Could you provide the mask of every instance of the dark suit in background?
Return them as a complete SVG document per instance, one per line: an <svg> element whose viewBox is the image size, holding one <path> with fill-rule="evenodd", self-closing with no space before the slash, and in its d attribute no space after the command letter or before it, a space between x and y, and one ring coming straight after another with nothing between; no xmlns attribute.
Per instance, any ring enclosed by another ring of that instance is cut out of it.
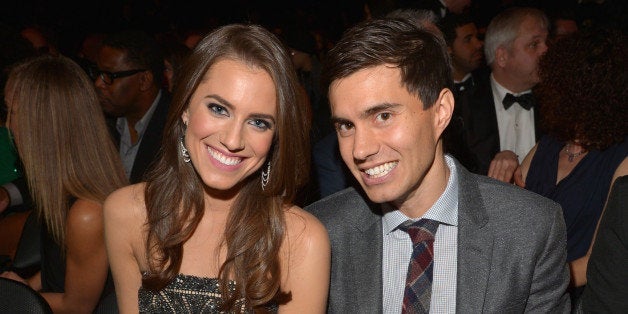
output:
<svg viewBox="0 0 628 314"><path fill-rule="evenodd" d="M475 89L466 102L458 104L463 122L470 151L472 155L472 159L477 162L477 167L474 172L484 175L488 173L489 165L497 153L501 151L498 124L490 78L490 72L484 72L477 77L477 82ZM538 108L534 108L535 137L538 142L541 134L539 126L539 119Z"/></svg>
<svg viewBox="0 0 628 314"><path fill-rule="evenodd" d="M171 100L169 94L162 92L161 97L156 107L143 135L137 154L135 158L129 180L131 184L141 182L152 164L158 157L163 136L163 131L167 118L169 106ZM116 130L116 118L109 118L107 122L111 133L117 147L119 147L121 134Z"/></svg>

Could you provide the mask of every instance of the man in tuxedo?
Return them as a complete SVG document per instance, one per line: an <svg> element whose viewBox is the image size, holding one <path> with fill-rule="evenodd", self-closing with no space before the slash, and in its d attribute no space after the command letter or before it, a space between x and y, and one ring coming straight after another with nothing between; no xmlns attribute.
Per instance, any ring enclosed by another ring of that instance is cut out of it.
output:
<svg viewBox="0 0 628 314"><path fill-rule="evenodd" d="M356 189L351 187L305 207L323 222L328 230L332 247L331 283L328 304L328 313L418 313L430 311L438 313L525 312L569 312L569 301L566 291L570 278L566 267L565 228L560 207L549 200L513 186L470 173L453 158L444 154L441 136L450 121L454 106L450 61L443 39L402 20L377 19L364 22L350 29L329 53L325 71L329 84L328 94L341 157L361 187Z"/></svg>
<svg viewBox="0 0 628 314"><path fill-rule="evenodd" d="M468 133L470 150L474 153L479 164L478 172L505 182L511 182L514 173L520 163L539 138L538 125L538 111L534 106L534 99L530 90L539 82L538 67L539 58L547 51L548 20L542 11L532 8L513 8L502 12L493 18L487 29L484 45L486 60L492 72L479 78L469 104L469 116L465 118L465 128Z"/></svg>
<svg viewBox="0 0 628 314"><path fill-rule="evenodd" d="M142 180L151 163L156 159L159 151L164 125L166 121L170 99L166 92L161 90L163 75L163 57L157 44L152 37L142 31L122 31L105 38L98 54L94 82L103 109L108 118L108 123L113 137L118 147L125 171L131 183L136 183Z"/></svg>
<svg viewBox="0 0 628 314"><path fill-rule="evenodd" d="M443 136L445 151L452 155L470 171L477 172L479 166L475 156L469 149L466 121L470 119L470 109L469 102L479 76L486 71L483 54L483 42L479 39L477 27L469 14L450 14L440 21L438 25L447 45L447 49L452 61L452 72L454 83L453 90L455 102L455 107L452 119Z"/></svg>

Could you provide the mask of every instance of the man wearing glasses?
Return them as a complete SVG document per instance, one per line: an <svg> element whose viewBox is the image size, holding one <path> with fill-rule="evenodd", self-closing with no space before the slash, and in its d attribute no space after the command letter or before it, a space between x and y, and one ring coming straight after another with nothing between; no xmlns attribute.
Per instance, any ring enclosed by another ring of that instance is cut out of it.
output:
<svg viewBox="0 0 628 314"><path fill-rule="evenodd" d="M157 154L161 143L161 136L166 119L170 99L166 93L161 91L163 75L163 58L159 48L154 39L144 32L136 31L124 31L110 35L104 40L97 57L97 68L92 71L92 76L103 110L108 117L110 129L118 147L125 171L131 183L139 182Z"/></svg>

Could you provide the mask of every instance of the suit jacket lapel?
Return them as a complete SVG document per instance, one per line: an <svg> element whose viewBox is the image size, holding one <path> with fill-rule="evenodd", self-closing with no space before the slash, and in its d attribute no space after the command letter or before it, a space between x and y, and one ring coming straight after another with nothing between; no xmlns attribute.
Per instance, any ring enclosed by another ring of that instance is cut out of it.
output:
<svg viewBox="0 0 628 314"><path fill-rule="evenodd" d="M487 227L488 219L483 202L479 197L480 193L477 182L469 172L458 165L459 183L459 191L458 214L459 218L458 241L457 306L457 311L477 313L482 312L486 293L488 276L491 266L491 259L493 244L493 239L490 231Z"/></svg>
<svg viewBox="0 0 628 314"><path fill-rule="evenodd" d="M367 313L382 312L383 297L382 270L383 241L382 234L381 206L367 201L368 207L363 207L362 212L357 212L350 217L352 227L357 229L358 232L351 233L355 235L351 240L350 251L352 258L352 273L350 276L355 279L355 286L350 288L355 289L353 295L357 296L354 300L350 300L353 304L352 308L356 309L356 313ZM374 298L371 296L378 296Z"/></svg>
<svg viewBox="0 0 628 314"><path fill-rule="evenodd" d="M130 177L131 184L132 183L143 181L143 178L149 168L156 159L160 149L163 136L163 131L167 118L170 99L166 93L162 91L161 97L145 130L136 156L134 162Z"/></svg>

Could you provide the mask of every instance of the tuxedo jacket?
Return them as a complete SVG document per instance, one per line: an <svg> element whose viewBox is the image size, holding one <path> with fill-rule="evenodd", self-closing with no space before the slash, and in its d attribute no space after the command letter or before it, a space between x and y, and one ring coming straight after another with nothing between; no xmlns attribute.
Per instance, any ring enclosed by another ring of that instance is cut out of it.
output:
<svg viewBox="0 0 628 314"><path fill-rule="evenodd" d="M152 164L157 160L162 143L163 133L168 114L168 111L171 99L168 93L162 91L161 97L146 128L136 155L133 165L129 180L131 184L144 181L144 176ZM116 124L117 118L112 118L107 121L110 132L118 149L119 149L121 134L117 131Z"/></svg>
<svg viewBox="0 0 628 314"><path fill-rule="evenodd" d="M461 116L466 134L466 140L473 155L473 160L477 161L477 167L474 172L480 174L487 174L489 169L490 163L496 154L501 151L498 125L494 99L490 79L490 70L478 76L478 82L472 95L465 101L455 105L460 107L457 111L462 112ZM540 140L539 115L538 107L534 107L534 113L535 135L536 141Z"/></svg>
<svg viewBox="0 0 628 314"><path fill-rule="evenodd" d="M570 301L566 292L569 281L569 274L566 262L566 233L562 212L558 204L531 192L482 176L472 174L457 163L459 183L458 216L458 245L456 311L460 313L569 313ZM383 243L381 206L373 203L361 192L351 187L310 205L306 209L317 217L327 227L332 247L331 276L328 309L328 313L382 313L382 249Z"/></svg>

